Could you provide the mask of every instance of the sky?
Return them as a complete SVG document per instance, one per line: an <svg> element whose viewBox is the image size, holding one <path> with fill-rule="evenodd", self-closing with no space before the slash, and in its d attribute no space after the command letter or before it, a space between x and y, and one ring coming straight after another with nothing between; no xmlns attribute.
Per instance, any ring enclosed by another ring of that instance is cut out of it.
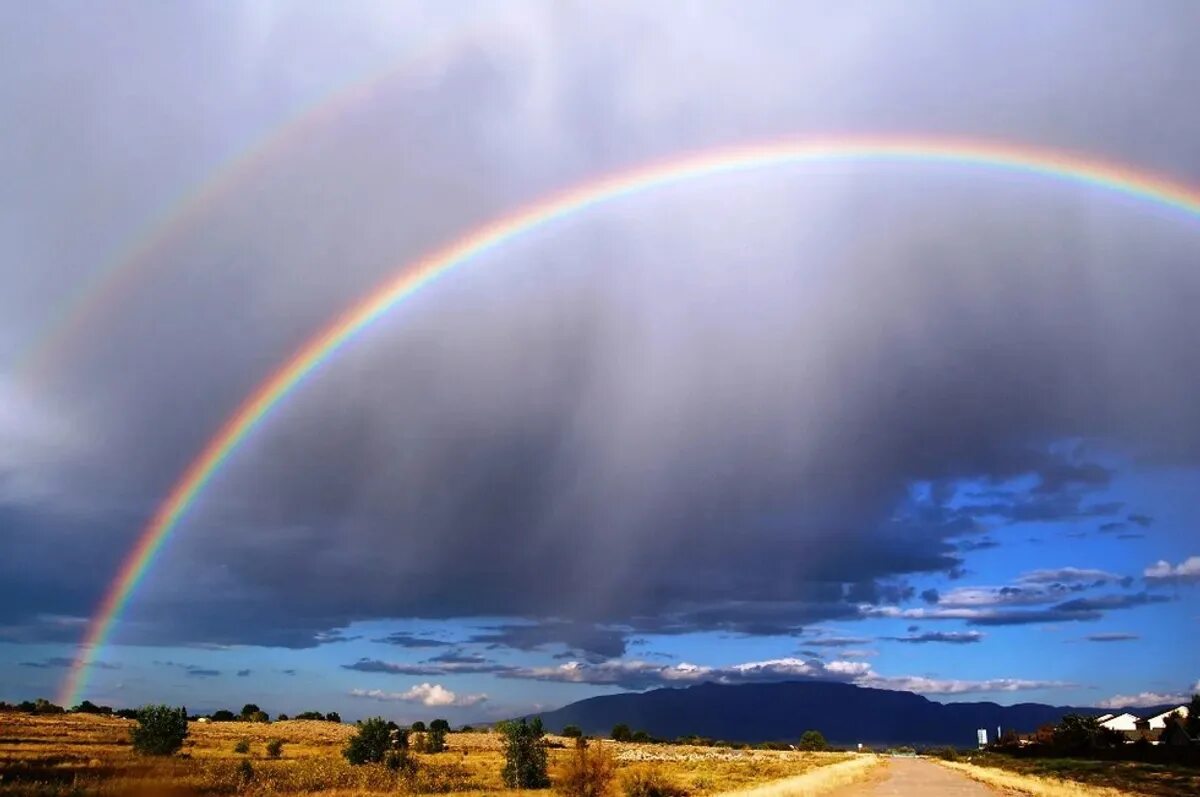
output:
<svg viewBox="0 0 1200 797"><path fill-rule="evenodd" d="M1187 644L1200 618L1200 270L1200 218L1091 188L1012 173L932 164L824 164L707 177L586 211L486 254L401 304L305 381L220 468L147 572L92 671L85 696L118 707L170 701L203 712L255 702L271 713L312 710L458 722L495 720L600 694L696 683L823 679L918 692L934 699L1110 706L1174 702L1200 687L1200 661ZM314 333L416 257L538 197L626 168L712 147L807 136L948 135L1072 151L1200 186L1200 110L1194 99L1200 7L1187 1L1017 3L561 3L143 4L11 3L1 7L0 290L0 701L56 695L98 604L155 508L241 400Z"/></svg>

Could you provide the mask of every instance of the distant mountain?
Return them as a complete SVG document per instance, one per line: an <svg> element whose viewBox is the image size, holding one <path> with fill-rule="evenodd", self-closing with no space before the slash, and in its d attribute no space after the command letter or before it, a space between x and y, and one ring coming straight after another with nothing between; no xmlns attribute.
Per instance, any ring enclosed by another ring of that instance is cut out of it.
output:
<svg viewBox="0 0 1200 797"><path fill-rule="evenodd" d="M567 725L577 725L589 734L607 735L615 724L623 723L657 737L673 739L685 734L747 742L797 739L806 729L817 729L835 744L930 744L975 745L977 729L986 728L992 740L998 727L1026 732L1057 721L1066 713L1102 714L1102 709L1051 706L1033 703L1004 706L989 702L942 704L910 692L875 689L834 682L794 681L774 683L733 685L708 684L589 698L540 715L548 730L558 731ZM1147 717L1160 709L1139 709Z"/></svg>

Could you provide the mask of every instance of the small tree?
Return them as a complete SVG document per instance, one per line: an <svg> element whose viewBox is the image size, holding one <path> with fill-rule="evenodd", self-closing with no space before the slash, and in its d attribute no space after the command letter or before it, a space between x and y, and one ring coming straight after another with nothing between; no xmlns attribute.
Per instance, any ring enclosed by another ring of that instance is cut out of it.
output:
<svg viewBox="0 0 1200 797"><path fill-rule="evenodd" d="M412 732L424 733L427 729L426 724L422 721L417 721L412 723L411 728Z"/></svg>
<svg viewBox="0 0 1200 797"><path fill-rule="evenodd" d="M243 738L235 743L235 745L233 749L236 754L244 755L250 753L250 740Z"/></svg>
<svg viewBox="0 0 1200 797"><path fill-rule="evenodd" d="M281 757L284 741L283 739L276 738L269 741L266 746L266 753L269 758L276 759Z"/></svg>
<svg viewBox="0 0 1200 797"><path fill-rule="evenodd" d="M637 743L648 743L653 741L653 739L649 733L643 730L638 730L631 735L630 741Z"/></svg>
<svg viewBox="0 0 1200 797"><path fill-rule="evenodd" d="M277 721L287 721L289 718L287 714L285 713L280 713L277 717Z"/></svg>
<svg viewBox="0 0 1200 797"><path fill-rule="evenodd" d="M357 732L349 741L342 753L350 764L357 765L382 762L390 747L390 734L386 721L379 717L374 717L359 723Z"/></svg>
<svg viewBox="0 0 1200 797"><path fill-rule="evenodd" d="M261 723L269 723L270 719L267 713L262 711L258 711L250 715L247 719L252 722Z"/></svg>
<svg viewBox="0 0 1200 797"><path fill-rule="evenodd" d="M568 725L563 728L561 735L568 738L579 738L583 736L582 730L577 725Z"/></svg>
<svg viewBox="0 0 1200 797"><path fill-rule="evenodd" d="M822 733L816 730L807 730L802 735L796 748L803 751L825 751L829 749L829 745Z"/></svg>
<svg viewBox="0 0 1200 797"><path fill-rule="evenodd" d="M604 797L612 792L616 774L616 763L610 751L598 742L592 746L578 744L570 757L559 772L556 785L558 791L569 797Z"/></svg>
<svg viewBox="0 0 1200 797"><path fill-rule="evenodd" d="M262 710L255 704L245 704L242 709L240 715L242 719L247 720L251 718L254 715L260 712Z"/></svg>
<svg viewBox="0 0 1200 797"><path fill-rule="evenodd" d="M325 715L325 720L330 722L339 723L339 725L342 721L338 712L334 711L329 713Z"/></svg>
<svg viewBox="0 0 1200 797"><path fill-rule="evenodd" d="M611 733L611 738L615 741L621 741L626 742L631 740L633 735L628 725L622 723L614 726Z"/></svg>
<svg viewBox="0 0 1200 797"><path fill-rule="evenodd" d="M541 719L536 717L531 720L508 721L499 724L498 729L503 735L503 743L505 763L502 773L503 782L510 788L527 789L545 788L549 786L549 779L547 773L547 754L544 738L544 731Z"/></svg>
<svg viewBox="0 0 1200 797"><path fill-rule="evenodd" d="M233 721L237 718L232 711L223 709L215 712L211 715L210 720L218 722L229 722Z"/></svg>
<svg viewBox="0 0 1200 797"><path fill-rule="evenodd" d="M168 756L180 750L188 733L186 709L175 709L165 705L148 705L138 712L138 725L131 729L131 740L134 750L144 755Z"/></svg>
<svg viewBox="0 0 1200 797"><path fill-rule="evenodd" d="M450 724L445 720L434 720L430 725L425 737L424 744L424 750L428 753L439 753L447 750L446 741L446 733Z"/></svg>

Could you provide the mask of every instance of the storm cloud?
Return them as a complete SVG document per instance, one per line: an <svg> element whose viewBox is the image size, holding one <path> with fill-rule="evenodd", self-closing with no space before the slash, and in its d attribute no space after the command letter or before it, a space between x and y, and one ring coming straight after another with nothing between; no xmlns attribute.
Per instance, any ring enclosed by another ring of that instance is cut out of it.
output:
<svg viewBox="0 0 1200 797"><path fill-rule="evenodd" d="M837 164L713 177L600 207L498 248L433 285L376 324L302 384L218 471L137 593L114 638L121 643L314 647L357 620L500 617L466 641L487 647L578 652L575 670L513 672L469 655L406 664L365 657L348 670L421 676L473 672L640 687L673 679L681 664L609 669L636 633L798 634L815 623L881 616L962 620L974 626L1081 620L1169 599L1152 591L1068 599L1049 585L1110 584L1111 574L1067 568L1013 586L1039 596L970 608L951 591L925 590L913 609L915 576L963 577L967 554L1005 546L1016 522L1151 523L1105 495L1117 464L1200 466L1199 223L1187 215L1043 178L929 164ZM1200 111L1192 101L1199 8L1167 4L1161 17L1122 2L1046 11L1035 27L1004 3L796 6L782 20L752 6L734 17L704 6L674 13L632 1L577 14L536 3L481 8L476 27L430 5L351 16L298 6L266 22L232 5L212 12L139 5L137 16L82 14L72 5L7 11L0 43L14 68L0 84L11 118L0 198L7 219L0 254L13 268L0 301L0 352L17 364L49 318L187 186L202 182L251 140L343 83L394 66L358 103L298 131L156 245L137 275L92 311L60 362L35 381L15 366L0 377L0 636L11 641L75 641L154 507L243 397L316 331L405 262L553 189L692 149L785 136L912 131L1072 148L1200 183ZM359 697L455 706L472 699L430 683L402 693L363 692ZM1146 568L1147 588L1196 580L1189 560ZM863 663L803 664L819 676L867 679ZM401 633L383 639L402 649L452 649L448 641ZM731 680L788 676L787 665L716 672ZM414 30L448 42L416 60ZM152 44L121 47L128 24Z"/></svg>

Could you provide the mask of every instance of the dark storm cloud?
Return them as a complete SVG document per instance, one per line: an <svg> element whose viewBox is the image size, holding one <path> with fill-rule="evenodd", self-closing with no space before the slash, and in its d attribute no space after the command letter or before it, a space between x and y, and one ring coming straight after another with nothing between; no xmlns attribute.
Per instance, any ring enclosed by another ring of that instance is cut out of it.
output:
<svg viewBox="0 0 1200 797"><path fill-rule="evenodd" d="M414 664L385 662L380 660L363 658L351 664L341 666L345 669L359 672L411 676L436 676L458 674L497 674L511 671L511 667L482 659L470 662L431 662Z"/></svg>
<svg viewBox="0 0 1200 797"><path fill-rule="evenodd" d="M1129 633L1109 632L1087 635L1084 639L1094 642L1111 642L1134 641L1140 639L1139 635Z"/></svg>
<svg viewBox="0 0 1200 797"><path fill-rule="evenodd" d="M843 167L727 177L632 199L511 243L430 287L309 378L217 474L137 593L115 636L119 642L316 646L357 619L511 617L469 641L528 651L562 645L590 659L622 655L629 633L788 633L915 597L910 576L966 576L965 554L1017 523L1117 518L1126 508L1101 494L1113 475L1093 454L1055 443L1085 439L1098 451L1151 464L1200 463L1200 348L1181 343L1200 338L1195 224L1076 187L934 167ZM320 327L401 263L546 190L691 148L810 132L914 130L1068 147L1196 179L1200 113L1186 98L1199 67L1196 6L1181 3L1152 16L1121 2L1045 11L1034 29L1004 4L856 5L723 15L714 6L679 15L634 2L583 15L531 5L501 5L494 25L280 147L237 188L214 197L87 326L68 362L30 402L0 376L0 639L76 640L155 504L252 387ZM0 298L0 353L14 353L105 258L208 169L334 84L401 57L399 33L462 24L450 11L412 6L371 17L294 7L264 22L232 6L214 15L157 7L128 19L39 5L12 10L0 32L7 63L0 101L22 110L5 134L13 172L0 182L1 262L16 264ZM1077 620L1126 606L1042 606ZM961 479L986 485L982 495L951 502ZM929 484L928 500L910 499L913 483Z"/></svg>
<svg viewBox="0 0 1200 797"><path fill-rule="evenodd" d="M237 677L247 677L252 674L252 670L248 669L241 669L236 672Z"/></svg>
<svg viewBox="0 0 1200 797"><path fill-rule="evenodd" d="M882 637L886 640L914 644L937 643L964 644L982 642L983 634L979 632L969 631L967 632L929 632L901 637Z"/></svg>
<svg viewBox="0 0 1200 797"><path fill-rule="evenodd" d="M402 632L397 632L373 641L397 646L405 648L419 649L452 646L454 643L448 641L430 638L425 638Z"/></svg>
<svg viewBox="0 0 1200 797"><path fill-rule="evenodd" d="M619 657L625 653L627 632L584 623L564 622L545 622L534 625L510 624L494 627L483 633L473 635L469 641L494 647L528 651L554 644L562 644L574 650L607 658Z"/></svg>
<svg viewBox="0 0 1200 797"><path fill-rule="evenodd" d="M73 659L62 657L51 657L38 661L32 661L20 662L20 666L41 669L64 669L72 667L74 663ZM120 664L98 661L91 664L95 668L105 670L113 670L120 669Z"/></svg>

